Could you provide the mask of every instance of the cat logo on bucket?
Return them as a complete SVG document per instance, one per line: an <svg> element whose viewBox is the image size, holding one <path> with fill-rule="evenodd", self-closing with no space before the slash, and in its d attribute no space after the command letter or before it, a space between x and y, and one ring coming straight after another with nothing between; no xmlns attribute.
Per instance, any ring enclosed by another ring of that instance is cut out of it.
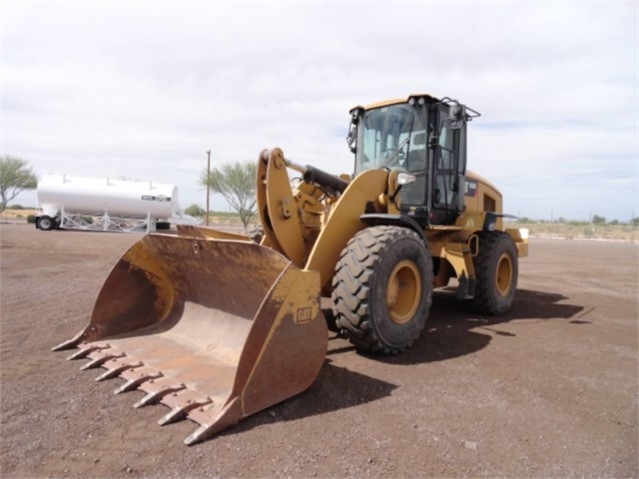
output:
<svg viewBox="0 0 639 479"><path fill-rule="evenodd" d="M295 321L297 323L305 323L312 320L312 308L310 307L304 307L302 308L298 308L297 311Z"/></svg>

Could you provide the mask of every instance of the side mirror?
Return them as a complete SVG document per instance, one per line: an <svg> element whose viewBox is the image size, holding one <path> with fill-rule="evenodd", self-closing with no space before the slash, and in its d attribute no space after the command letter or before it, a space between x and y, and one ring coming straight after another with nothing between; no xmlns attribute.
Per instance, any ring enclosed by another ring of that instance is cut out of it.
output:
<svg viewBox="0 0 639 479"><path fill-rule="evenodd" d="M357 138L357 126L356 124L352 122L349 127L349 131L346 138L347 143L351 152L355 154L357 145L356 146Z"/></svg>
<svg viewBox="0 0 639 479"><path fill-rule="evenodd" d="M465 122L467 118L466 110L465 106L461 105L455 105L451 107L450 118L446 120L449 124L450 128L454 130L461 129Z"/></svg>

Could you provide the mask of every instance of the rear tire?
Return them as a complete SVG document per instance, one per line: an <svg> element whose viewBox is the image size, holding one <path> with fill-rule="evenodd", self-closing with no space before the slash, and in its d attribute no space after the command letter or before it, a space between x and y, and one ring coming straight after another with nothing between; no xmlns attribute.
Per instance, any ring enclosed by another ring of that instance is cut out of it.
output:
<svg viewBox="0 0 639 479"><path fill-rule="evenodd" d="M498 315L506 313L512 306L517 286L518 274L518 258L516 246L510 235L502 232L482 232L478 234L479 240L479 251L474 260L474 265L476 277L476 285L475 296L471 301L473 309L481 314L492 315Z"/></svg>
<svg viewBox="0 0 639 479"><path fill-rule="evenodd" d="M353 237L341 253L334 278L332 298L334 306L336 324L343 334L360 350L394 355L410 347L424 329L432 299L432 258L426 246L418 234L406 228L395 226L376 226L362 230Z"/></svg>
<svg viewBox="0 0 639 479"><path fill-rule="evenodd" d="M46 231L52 230L57 227L57 224L55 220L49 216L43 216L38 219L38 225L39 229Z"/></svg>

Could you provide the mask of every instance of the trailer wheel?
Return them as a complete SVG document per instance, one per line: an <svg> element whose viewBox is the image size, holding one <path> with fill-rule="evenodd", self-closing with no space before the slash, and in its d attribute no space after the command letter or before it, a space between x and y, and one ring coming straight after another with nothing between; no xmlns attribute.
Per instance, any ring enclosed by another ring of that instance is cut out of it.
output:
<svg viewBox="0 0 639 479"><path fill-rule="evenodd" d="M48 216L42 216L36 221L38 221L38 225L39 229L46 231L52 230L53 229L57 227L57 225L56 221L52 218Z"/></svg>
<svg viewBox="0 0 639 479"><path fill-rule="evenodd" d="M479 240L479 250L474 259L474 265L476 276L476 284L475 297L470 301L474 310L482 314L491 315L498 315L503 314L511 308L517 287L518 273L518 258L516 246L510 235L502 232L483 232L478 234Z"/></svg>
<svg viewBox="0 0 639 479"><path fill-rule="evenodd" d="M424 329L432 298L432 262L430 253L423 241L416 233L406 228L395 226L376 226L362 230L352 238L342 252L334 275L332 299L334 306L336 324L341 331L358 349L385 354L395 354L409 348Z"/></svg>

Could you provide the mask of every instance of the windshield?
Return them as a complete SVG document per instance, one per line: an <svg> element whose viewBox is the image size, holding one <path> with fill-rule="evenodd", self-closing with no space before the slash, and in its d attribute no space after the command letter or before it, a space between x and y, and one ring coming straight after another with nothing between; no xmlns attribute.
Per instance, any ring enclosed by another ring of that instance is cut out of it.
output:
<svg viewBox="0 0 639 479"><path fill-rule="evenodd" d="M358 131L356 163L355 167L356 173L369 169L387 167L393 169L404 169L410 171L417 171L425 169L426 130L417 110L406 104L399 104L366 111L363 115L358 125ZM413 163L411 159L417 160Z"/></svg>

